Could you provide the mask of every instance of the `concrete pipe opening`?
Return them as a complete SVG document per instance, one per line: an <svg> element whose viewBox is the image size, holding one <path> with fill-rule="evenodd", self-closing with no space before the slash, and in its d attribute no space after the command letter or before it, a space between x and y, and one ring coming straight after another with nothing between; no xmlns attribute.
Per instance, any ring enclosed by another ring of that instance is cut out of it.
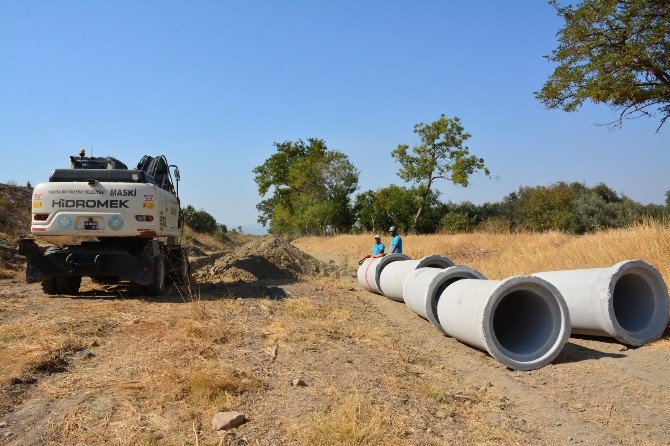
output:
<svg viewBox="0 0 670 446"><path fill-rule="evenodd" d="M661 336L668 324L669 301L666 286L659 272L650 265L640 261L630 261L619 263L613 267L614 273L610 282L611 303L609 308L613 326L619 340L635 346L643 345L656 339Z"/></svg>
<svg viewBox="0 0 670 446"><path fill-rule="evenodd" d="M485 322L485 338L489 338L487 349L492 356L508 367L521 370L528 370L542 367L550 362L559 354L570 336L570 326L568 308L559 291L549 283L543 281L539 282L528 278L513 278L505 281L493 294L487 306L490 317Z"/></svg>
<svg viewBox="0 0 670 446"><path fill-rule="evenodd" d="M505 350L515 356L528 356L542 350L555 341L558 335L558 330L553 320L557 308L553 302L530 290L518 290L502 297L494 311L493 320L493 331L495 338Z"/></svg>
<svg viewBox="0 0 670 446"><path fill-rule="evenodd" d="M654 309L654 295L652 290L648 283L640 276L633 274L626 274L619 279L616 284L613 295L613 307L616 319L624 330L631 332L637 332L645 329L653 319Z"/></svg>

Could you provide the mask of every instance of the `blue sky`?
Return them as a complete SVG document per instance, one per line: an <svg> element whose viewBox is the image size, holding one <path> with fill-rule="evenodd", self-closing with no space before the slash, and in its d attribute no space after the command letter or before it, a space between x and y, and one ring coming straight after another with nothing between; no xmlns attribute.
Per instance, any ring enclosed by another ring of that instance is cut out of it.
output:
<svg viewBox="0 0 670 446"><path fill-rule="evenodd" d="M437 119L441 113L460 117L471 137L471 151L485 158L492 178L476 175L467 189L440 183L443 200L480 202L498 200L521 185L548 184L559 180L584 181L591 185L601 181L639 201L661 203L669 187L670 141L668 126L655 134L657 120L646 119L626 122L620 131L594 125L616 117L606 106L587 105L575 113L545 110L533 97L553 67L544 57L556 46L555 34L561 24L552 7L541 1L478 2L464 1L267 1L0 1L0 181L45 181L53 168L67 166L68 156L92 145L95 155L112 155L132 165L144 154L165 154L170 162L180 164L182 201L210 211L220 222L257 231L255 204L259 201L251 170L273 152L273 141L313 137L324 138L330 148L344 151L361 171L361 190L402 183L390 153L399 143L417 143L412 125Z"/></svg>

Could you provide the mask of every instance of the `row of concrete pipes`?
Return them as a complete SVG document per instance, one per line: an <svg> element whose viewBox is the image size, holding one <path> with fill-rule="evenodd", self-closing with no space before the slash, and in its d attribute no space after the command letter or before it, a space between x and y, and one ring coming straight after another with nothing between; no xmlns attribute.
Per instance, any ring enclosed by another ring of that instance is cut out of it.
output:
<svg viewBox="0 0 670 446"><path fill-rule="evenodd" d="M509 368L520 370L530 370L542 367L554 360L567 342L571 333L612 337L627 345L640 346L659 338L667 327L670 314L670 302L666 285L660 273L651 265L641 260L629 260L604 268L543 272L525 276L516 276L503 280L488 280L479 272L467 266L456 265L446 257L432 255L415 261L402 254L393 254L382 257L366 259L358 268L358 281L363 288L403 303L444 334L486 351L494 358Z"/></svg>

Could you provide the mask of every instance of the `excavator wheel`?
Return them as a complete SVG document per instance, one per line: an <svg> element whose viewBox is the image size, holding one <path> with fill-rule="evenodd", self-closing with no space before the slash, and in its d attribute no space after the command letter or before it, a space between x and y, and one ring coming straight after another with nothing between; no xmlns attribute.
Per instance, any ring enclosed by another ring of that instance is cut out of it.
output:
<svg viewBox="0 0 670 446"><path fill-rule="evenodd" d="M81 283L81 277L77 276L57 276L41 282L42 288L45 293L49 295L75 295L78 293Z"/></svg>

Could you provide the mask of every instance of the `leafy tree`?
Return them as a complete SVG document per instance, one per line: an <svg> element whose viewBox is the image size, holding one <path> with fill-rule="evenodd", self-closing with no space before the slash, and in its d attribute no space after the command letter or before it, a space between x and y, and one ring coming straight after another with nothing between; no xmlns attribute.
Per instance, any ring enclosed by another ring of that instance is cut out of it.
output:
<svg viewBox="0 0 670 446"><path fill-rule="evenodd" d="M484 165L484 160L470 154L469 148L463 144L472 136L465 132L458 117L447 118L443 113L438 120L429 124L420 123L415 125L414 132L421 138L421 143L410 150L409 145L399 145L391 154L401 165L398 175L407 182L412 182L418 185L421 193L419 204L412 222L412 231L417 232L419 228L419 221L427 205L436 180L443 179L464 187L468 187L470 175L479 170L483 170L489 176L489 171Z"/></svg>
<svg viewBox="0 0 670 446"><path fill-rule="evenodd" d="M259 213L258 223L270 226L270 232L279 233L319 233L328 228L339 230L348 229L354 222L353 208L350 201L351 194L357 189L359 172L343 152L329 150L323 140L311 138L305 142L301 140L275 143L276 152L253 170L260 197L266 197L257 206Z"/></svg>
<svg viewBox="0 0 670 446"><path fill-rule="evenodd" d="M228 229L227 225L223 224L218 224L217 227L217 231L221 232L222 234L226 234L228 231Z"/></svg>
<svg viewBox="0 0 670 446"><path fill-rule="evenodd" d="M588 100L609 105L620 113L615 123L621 125L623 119L644 116L654 116L656 112L660 112L659 130L670 115L670 3L666 0L585 0L576 7L571 5L561 6L557 0L551 0L552 4L566 23L558 33L558 46L547 58L558 65L540 91L535 93L536 97L549 108L559 108L569 112L575 110Z"/></svg>
<svg viewBox="0 0 670 446"><path fill-rule="evenodd" d="M618 203L622 201L616 192L605 184L604 183L600 183L592 188L590 192L595 193L603 202L608 203Z"/></svg>
<svg viewBox="0 0 670 446"><path fill-rule="evenodd" d="M215 218L207 212L203 210L197 210L197 212L193 206L189 205L181 210L184 223L191 227L196 232L214 233L217 228L217 223Z"/></svg>
<svg viewBox="0 0 670 446"><path fill-rule="evenodd" d="M541 231L553 230L568 231L570 227L574 203L577 197L574 191L568 184L562 182L548 187L522 188L520 192L524 201L523 212L528 224L531 229Z"/></svg>
<svg viewBox="0 0 670 446"><path fill-rule="evenodd" d="M512 192L503 198L502 202L494 204L496 207L496 211L491 213L488 218L498 217L507 221L509 230L519 230L526 229L528 225L525 219L523 210L524 202L521 196L521 192Z"/></svg>
<svg viewBox="0 0 670 446"><path fill-rule="evenodd" d="M666 197L665 201L666 207L670 208L670 190L669 190L665 192Z"/></svg>
<svg viewBox="0 0 670 446"><path fill-rule="evenodd" d="M365 191L357 196L355 206L358 221L362 229L377 232L386 232L390 226L397 226L400 232L404 232L411 228L417 210L424 193L420 188L415 187L407 188L394 185L374 191ZM439 202L437 191L432 191L428 197L428 203L425 210L425 214L427 218L423 219L418 229L422 232L433 232L439 229L439 221L444 212L444 205Z"/></svg>
<svg viewBox="0 0 670 446"><path fill-rule="evenodd" d="M455 210L447 213L441 220L442 229L447 233L453 233L472 232L477 225L476 217L466 212Z"/></svg>
<svg viewBox="0 0 670 446"><path fill-rule="evenodd" d="M477 227L477 229L487 233L506 234L510 233L512 229L509 219L504 217L492 216L494 217L489 217L482 221Z"/></svg>
<svg viewBox="0 0 670 446"><path fill-rule="evenodd" d="M579 234L612 228L622 227L631 224L637 215L637 212L630 212L626 205L622 205L620 200L615 202L608 202L600 195L593 191L578 197L574 203L574 208L571 222L569 228L569 232Z"/></svg>
<svg viewBox="0 0 670 446"><path fill-rule="evenodd" d="M354 206L354 210L360 228L369 231L376 231L380 227L375 212L374 204L375 202L375 191L371 190L367 190L358 194L355 199Z"/></svg>

